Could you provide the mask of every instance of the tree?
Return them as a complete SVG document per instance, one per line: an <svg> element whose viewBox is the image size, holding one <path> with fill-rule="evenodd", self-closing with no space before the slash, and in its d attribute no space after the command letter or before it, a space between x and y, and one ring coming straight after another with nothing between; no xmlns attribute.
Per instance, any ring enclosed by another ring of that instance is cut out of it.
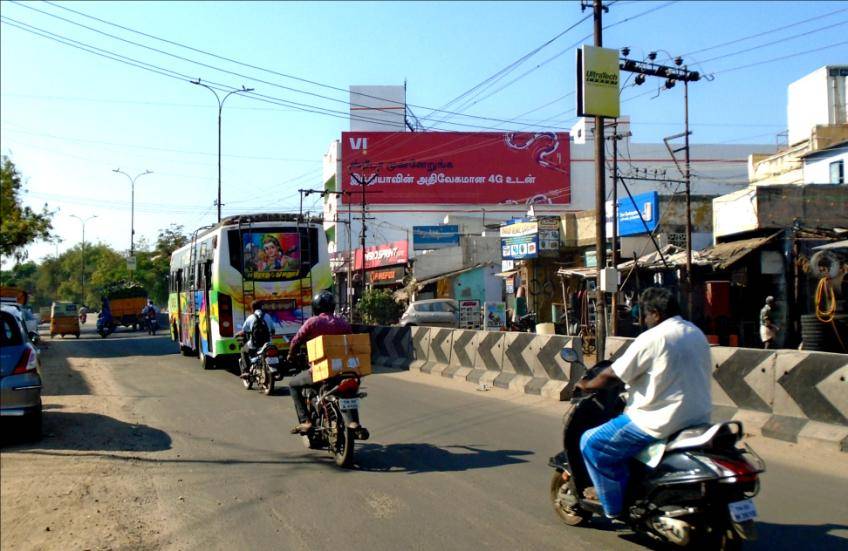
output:
<svg viewBox="0 0 848 551"><path fill-rule="evenodd" d="M0 256L12 256L19 261L25 259L27 255L25 247L35 241L49 239L52 228L51 219L53 213L47 209L46 203L41 212L37 212L21 204L21 195L24 191L22 179L13 162L6 156L2 156L0 170Z"/></svg>
<svg viewBox="0 0 848 551"><path fill-rule="evenodd" d="M372 289L366 290L356 307L358 313L365 324L374 325L388 325L397 322L403 311L403 307L395 301L391 293L387 291Z"/></svg>

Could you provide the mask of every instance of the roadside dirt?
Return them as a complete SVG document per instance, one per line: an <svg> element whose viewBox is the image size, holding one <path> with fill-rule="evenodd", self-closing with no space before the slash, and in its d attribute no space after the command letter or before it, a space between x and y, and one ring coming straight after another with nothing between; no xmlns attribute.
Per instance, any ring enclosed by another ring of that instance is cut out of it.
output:
<svg viewBox="0 0 848 551"><path fill-rule="evenodd" d="M59 342L42 353L45 384L44 395L44 438L38 442L22 442L12 426L4 426L2 448L0 452L0 547L4 550L51 549L105 550L114 549L154 549L168 544L164 540L166 516L160 513L149 465L143 461L146 450L167 449L171 439L159 431L136 423L129 400L119 391L110 374L107 359L65 357L72 344Z"/></svg>

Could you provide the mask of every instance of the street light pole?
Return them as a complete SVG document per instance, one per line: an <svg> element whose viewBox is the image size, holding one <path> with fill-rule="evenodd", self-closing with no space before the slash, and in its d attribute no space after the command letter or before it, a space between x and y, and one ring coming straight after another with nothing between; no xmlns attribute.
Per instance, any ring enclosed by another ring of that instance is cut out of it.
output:
<svg viewBox="0 0 848 551"><path fill-rule="evenodd" d="M222 113L223 105L227 98L231 95L243 92L249 92L254 91L254 88L245 88L243 85L241 89L236 89L229 92L221 98L215 89L205 84L204 85L199 78L195 81L189 81L193 84L201 86L211 91L215 96L219 106L218 113L218 180L217 199L216 203L217 207L217 221L221 222L221 141Z"/></svg>
<svg viewBox="0 0 848 551"><path fill-rule="evenodd" d="M85 224L90 220L97 217L97 214L84 219L76 215L70 215L70 217L78 219L82 225L81 259L81 301L83 306L85 303L85 236Z"/></svg>
<svg viewBox="0 0 848 551"><path fill-rule="evenodd" d="M130 253L130 257L134 256L134 189L135 181L142 176L154 173L149 170L145 170L144 172L140 173L133 177L119 168L115 168L112 172L123 174L130 180L131 186L131 234Z"/></svg>

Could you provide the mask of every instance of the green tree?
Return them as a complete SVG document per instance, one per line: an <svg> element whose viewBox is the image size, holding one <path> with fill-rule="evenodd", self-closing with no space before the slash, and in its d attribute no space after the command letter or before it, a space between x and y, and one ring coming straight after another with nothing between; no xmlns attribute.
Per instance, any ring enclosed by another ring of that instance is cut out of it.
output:
<svg viewBox="0 0 848 551"><path fill-rule="evenodd" d="M357 312L365 324L374 325L388 325L397 322L403 311L403 307L395 301L391 293L387 291L372 289L368 289L364 294L356 306Z"/></svg>
<svg viewBox="0 0 848 551"><path fill-rule="evenodd" d="M0 161L0 223L0 256L11 256L20 261L27 257L26 246L36 241L49 239L52 228L51 219L53 213L44 206L41 212L37 212L21 204L21 196L24 192L22 177L11 160L6 156L1 156Z"/></svg>

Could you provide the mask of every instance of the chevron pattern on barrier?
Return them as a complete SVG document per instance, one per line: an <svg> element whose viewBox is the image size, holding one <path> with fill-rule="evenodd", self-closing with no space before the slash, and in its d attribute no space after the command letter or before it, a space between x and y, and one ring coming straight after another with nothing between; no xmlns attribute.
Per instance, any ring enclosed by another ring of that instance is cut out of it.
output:
<svg viewBox="0 0 848 551"><path fill-rule="evenodd" d="M372 361L376 364L394 368L408 368L411 360L411 328L401 327L376 327L372 333Z"/></svg>
<svg viewBox="0 0 848 551"><path fill-rule="evenodd" d="M467 371L473 369L475 360L477 353L477 347L480 331L468 330L455 330L453 333L452 346L452 354L451 365L442 371L442 375L446 377L453 377L462 370Z"/></svg>
<svg viewBox="0 0 848 551"><path fill-rule="evenodd" d="M740 408L763 412L772 412L771 400L773 397L768 396L768 385L756 385L752 381L755 376L770 368L769 364L774 361L774 353L767 350L747 349L743 348L733 349L727 349L713 348L712 355L714 364L713 379L728 396L733 404ZM723 352L729 352L725 357L721 357ZM774 374L772 369L769 375Z"/></svg>
<svg viewBox="0 0 848 551"><path fill-rule="evenodd" d="M426 373L441 372L450 365L453 330L444 328L430 328L430 343L427 362L421 366L421 371Z"/></svg>
<svg viewBox="0 0 848 551"><path fill-rule="evenodd" d="M787 352L779 355L783 356L777 378L778 390L785 393L800 410L805 418L820 422L848 426L848 355L827 353ZM784 404L775 402L775 412L792 413Z"/></svg>
<svg viewBox="0 0 848 551"><path fill-rule="evenodd" d="M430 335L430 328L426 327L410 327L412 342L412 358L410 364L410 369L415 369L420 370L422 365L426 363L429 357Z"/></svg>

